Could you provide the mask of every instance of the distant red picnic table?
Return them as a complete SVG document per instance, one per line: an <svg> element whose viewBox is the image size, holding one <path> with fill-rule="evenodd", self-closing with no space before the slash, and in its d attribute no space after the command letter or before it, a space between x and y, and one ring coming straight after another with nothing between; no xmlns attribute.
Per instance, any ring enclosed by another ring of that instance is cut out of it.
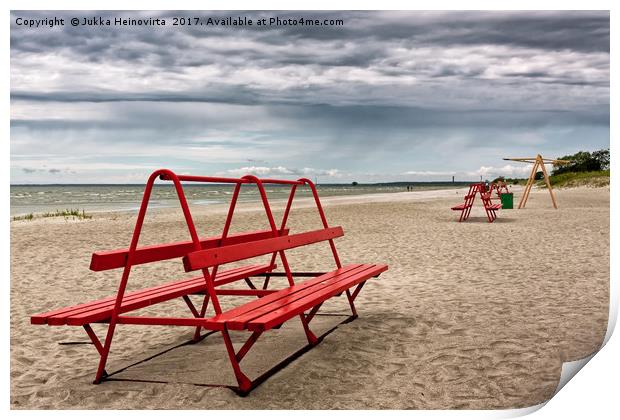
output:
<svg viewBox="0 0 620 420"><path fill-rule="evenodd" d="M460 211L459 222L465 221L469 218L476 196L479 194L485 210L489 223L492 223L497 217L496 211L501 209L501 204L493 204L491 200L491 192L487 192L485 183L479 183L471 184L463 202L455 206L451 207L451 210Z"/></svg>

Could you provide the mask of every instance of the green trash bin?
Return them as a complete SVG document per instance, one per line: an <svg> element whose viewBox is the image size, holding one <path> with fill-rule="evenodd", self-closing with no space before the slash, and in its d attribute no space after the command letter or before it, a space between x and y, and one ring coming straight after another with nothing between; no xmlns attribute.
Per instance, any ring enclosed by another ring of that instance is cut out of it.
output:
<svg viewBox="0 0 620 420"><path fill-rule="evenodd" d="M502 207L502 209L513 209L513 193L502 193L500 196Z"/></svg>

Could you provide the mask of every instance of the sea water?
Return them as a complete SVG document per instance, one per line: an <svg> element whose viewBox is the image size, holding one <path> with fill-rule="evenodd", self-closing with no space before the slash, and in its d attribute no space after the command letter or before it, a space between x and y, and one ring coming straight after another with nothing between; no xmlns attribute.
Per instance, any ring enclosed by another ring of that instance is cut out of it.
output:
<svg viewBox="0 0 620 420"><path fill-rule="evenodd" d="M92 185L11 185L10 190L11 215L38 214L68 209L84 210L88 212L135 211L139 208L144 190L144 185ZM321 197L403 192L409 190L439 189L453 187L453 183L420 183L411 185L397 184L364 184L360 185L326 184L316 186ZM235 185L209 184L184 185L184 192L190 205L205 206L216 204L229 204ZM149 208L177 207L179 202L173 185L154 185ZM269 200L287 200L290 190L290 185L266 185L266 190ZM258 190L255 186L243 185L238 200L241 202L256 202L261 199ZM307 186L297 187L295 197L308 197L312 194Z"/></svg>

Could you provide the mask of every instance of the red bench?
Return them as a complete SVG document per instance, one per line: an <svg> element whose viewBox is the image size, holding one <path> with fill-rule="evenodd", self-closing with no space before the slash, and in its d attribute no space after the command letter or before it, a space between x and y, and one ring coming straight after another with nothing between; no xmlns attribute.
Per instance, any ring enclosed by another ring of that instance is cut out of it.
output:
<svg viewBox="0 0 620 420"><path fill-rule="evenodd" d="M486 187L484 183L476 183L470 185L468 192L464 198L464 202L458 205L451 207L451 210L457 211L461 211L459 222L466 221L470 215L476 195L479 194L483 204L488 220L490 223L497 219L496 211L501 209L501 204L493 204L491 200L491 193L486 191Z"/></svg>
<svg viewBox="0 0 620 420"><path fill-rule="evenodd" d="M199 340L201 329L221 332L238 385L235 390L243 396L265 379L265 374L252 382L241 370L240 363L262 333L274 328L295 317L299 317L310 347L322 341L311 330L309 324L325 301L345 293L352 315L350 319L358 317L354 301L367 280L378 276L388 268L383 264L354 264L342 266L333 240L344 235L343 228L328 226L315 186L307 178L295 181L273 180L261 180L250 175L238 179L213 177L179 176L168 170L159 170L152 174L147 183L130 247L126 249L93 253L90 268L95 271L124 268L118 291L115 296L32 316L30 321L35 324L83 326L101 356L94 383L99 383L109 376L105 369L115 329L118 324L194 326L194 341ZM141 247L137 245L154 181L157 177L173 182L176 190L192 241ZM234 183L235 187L222 235L199 240L180 181ZM181 257L186 272L200 270L202 275L141 290L125 293L131 266L165 260ZM253 184L258 188L271 229L237 234L228 234L240 189L243 184ZM319 243L328 241L336 267L333 271L318 273L300 273L291 271L284 251L291 249ZM319 230L290 234L286 226L296 188L305 184L311 189L323 227ZM181 297L190 309L191 316L183 317L129 315L129 312ZM263 185L265 182L292 186L280 227L276 226ZM254 296L254 300L225 311L221 309L219 297L227 295ZM268 262L261 264L252 264L226 270L219 270L220 266L265 255L270 255ZM228 330L246 330L252 334L238 351L234 349ZM102 343L91 327L91 323L108 323L107 337ZM280 289L267 289L271 277L286 277L290 286ZM226 289L221 287L244 279L250 289ZM205 296L199 311L188 296L197 294ZM265 279L262 288L256 288L249 278L257 276ZM274 272L278 255L285 272ZM211 316L205 315L210 301L215 313ZM307 279L296 283L297 276Z"/></svg>
<svg viewBox="0 0 620 420"><path fill-rule="evenodd" d="M501 204L493 204L491 200L491 193L481 193L481 197L487 216L489 223L492 223L497 217L496 211L502 208Z"/></svg>
<svg viewBox="0 0 620 420"><path fill-rule="evenodd" d="M470 214L473 203L476 196L477 189L476 184L471 184L468 193L465 195L463 203L451 207L451 210L456 211L460 211L461 213L459 218L459 222L467 220Z"/></svg>

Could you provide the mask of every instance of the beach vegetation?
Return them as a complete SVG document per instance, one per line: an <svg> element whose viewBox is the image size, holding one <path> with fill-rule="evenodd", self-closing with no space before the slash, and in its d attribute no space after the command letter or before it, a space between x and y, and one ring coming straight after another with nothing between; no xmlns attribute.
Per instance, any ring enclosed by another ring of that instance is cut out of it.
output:
<svg viewBox="0 0 620 420"><path fill-rule="evenodd" d="M79 220L92 219L92 215L86 213L84 209L81 210L77 209L70 209L58 210L58 209L54 212L46 212L35 216L32 212L26 215L15 216L11 219L15 221L20 220L32 220L36 218L62 217L66 220L72 219L73 220Z"/></svg>
<svg viewBox="0 0 620 420"><path fill-rule="evenodd" d="M491 182L495 182L502 181L510 185L524 185L527 183L527 179L515 178L506 178L502 176L496 178Z"/></svg>
<svg viewBox="0 0 620 420"><path fill-rule="evenodd" d="M558 160L562 160L571 161L568 163L557 163L553 165L553 169L549 178L551 185L555 187L565 187L588 186L599 187L609 185L610 179L610 153L609 148L592 152L586 151L580 151L572 155L561 156ZM539 182L538 185L546 189L545 182Z"/></svg>
<svg viewBox="0 0 620 420"><path fill-rule="evenodd" d="M574 172L568 172L552 175L549 178L550 182L553 187L571 187L584 186L601 187L609 185L610 181L610 170L602 170L600 171ZM545 182L540 182L539 186L546 188Z"/></svg>
<svg viewBox="0 0 620 420"><path fill-rule="evenodd" d="M86 219L91 219L92 215L86 214L84 209L81 210L77 209L70 209L58 210L58 209L54 212L47 212L42 214L42 217L63 217L66 219L70 218L75 219L81 220Z"/></svg>
<svg viewBox="0 0 620 420"><path fill-rule="evenodd" d="M569 163L558 163L553 165L552 175L559 175L565 173L588 172L593 172L609 170L610 164L610 150L608 148L592 152L584 151L580 151L572 155L569 155L558 158L560 160L566 160L571 162Z"/></svg>
<svg viewBox="0 0 620 420"><path fill-rule="evenodd" d="M22 220L31 220L34 218L34 214L32 213L30 213L25 215L15 216L11 219L15 221Z"/></svg>

